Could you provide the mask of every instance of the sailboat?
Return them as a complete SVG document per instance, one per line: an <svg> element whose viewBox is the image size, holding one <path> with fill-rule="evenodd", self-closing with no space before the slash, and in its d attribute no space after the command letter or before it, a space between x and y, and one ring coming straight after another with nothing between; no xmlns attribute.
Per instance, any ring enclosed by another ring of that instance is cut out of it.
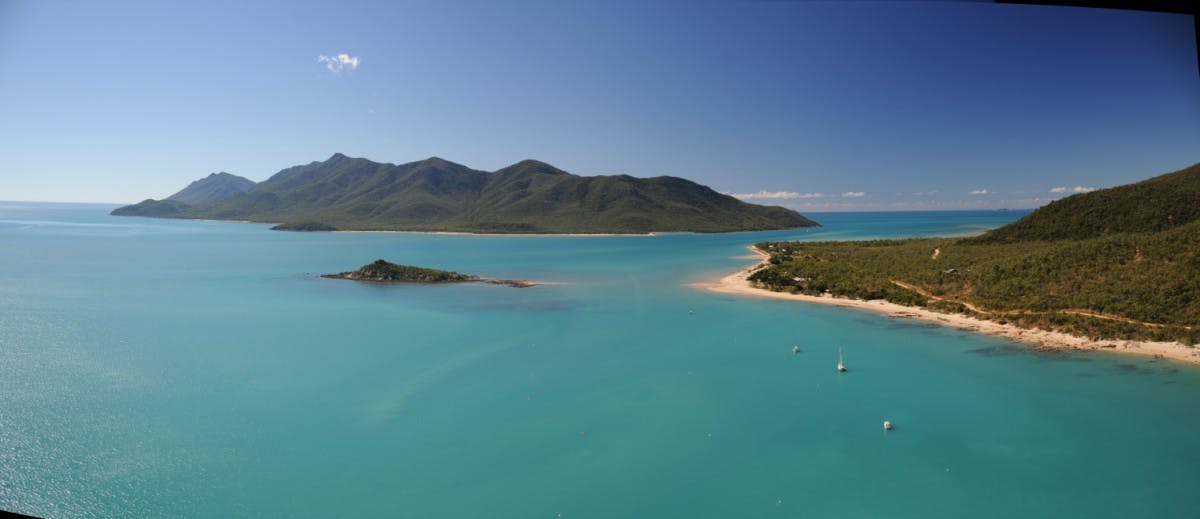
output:
<svg viewBox="0 0 1200 519"><path fill-rule="evenodd" d="M839 347L839 360L837 366L837 370L840 372L845 372L846 368L844 364L843 357L842 349L843 348Z"/></svg>

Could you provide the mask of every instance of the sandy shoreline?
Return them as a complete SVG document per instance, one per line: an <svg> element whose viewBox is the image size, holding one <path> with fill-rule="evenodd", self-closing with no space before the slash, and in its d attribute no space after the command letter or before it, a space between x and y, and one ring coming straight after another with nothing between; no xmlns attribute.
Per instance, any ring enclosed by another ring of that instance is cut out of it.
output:
<svg viewBox="0 0 1200 519"><path fill-rule="evenodd" d="M741 269L714 282L693 284L692 286L719 293L805 302L869 310L882 313L890 317L903 318L913 318L973 332L997 336L1032 344L1039 348L1087 351L1101 351L1148 356L1200 365L1200 349L1189 347L1177 342L1162 342L1119 340L1106 340L1096 341L1059 332L1022 328L958 314L948 314L922 308L899 305L881 300L869 301L830 297L822 297L778 292L751 287L747 277L767 264L768 255L753 247L749 247L760 261L757 265Z"/></svg>
<svg viewBox="0 0 1200 519"><path fill-rule="evenodd" d="M652 237L673 233L659 232L654 232L635 234L601 233L482 233L459 231L411 231L389 230L338 230L334 231L317 231L321 232L346 233L380 233L434 235L463 236L513 237Z"/></svg>

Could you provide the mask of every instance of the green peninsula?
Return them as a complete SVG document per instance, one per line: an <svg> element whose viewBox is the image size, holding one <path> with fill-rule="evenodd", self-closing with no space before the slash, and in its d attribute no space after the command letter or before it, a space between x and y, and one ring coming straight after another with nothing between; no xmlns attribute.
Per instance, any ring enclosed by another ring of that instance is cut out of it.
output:
<svg viewBox="0 0 1200 519"><path fill-rule="evenodd" d="M282 224L279 230L366 230L544 234L567 233L594 234L642 234L656 232L722 232L770 230L818 226L816 222L784 207L750 204L685 179L667 176L640 179L627 175L577 176L536 160L526 160L493 172L481 171L435 157L416 162L395 165L335 154L327 160L284 169L261 183L248 185L231 176L213 175L164 200L149 199L113 210L112 215L270 222Z"/></svg>
<svg viewBox="0 0 1200 519"><path fill-rule="evenodd" d="M368 282L389 283L416 283L433 284L477 282L506 285L518 288L525 288L538 285L538 283L522 280L507 280L486 278L450 271L396 264L379 259L356 270L332 274L321 275L326 278L343 279Z"/></svg>
<svg viewBox="0 0 1200 519"><path fill-rule="evenodd" d="M1049 204L1013 223L976 237L838 242L763 242L755 247L770 255L767 265L747 278L752 286L781 292L889 302L944 312L961 313L1006 324L1062 332L1085 338L1175 341L1194 346L1200 339L1200 204L1200 164L1134 184L1075 195Z"/></svg>

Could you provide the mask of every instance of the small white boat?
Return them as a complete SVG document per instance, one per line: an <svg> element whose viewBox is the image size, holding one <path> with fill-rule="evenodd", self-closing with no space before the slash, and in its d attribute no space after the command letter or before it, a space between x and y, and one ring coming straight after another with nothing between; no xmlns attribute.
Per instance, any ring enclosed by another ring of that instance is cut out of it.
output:
<svg viewBox="0 0 1200 519"><path fill-rule="evenodd" d="M792 350L793 354L797 354L801 351L800 350L798 345L794 345Z"/></svg>
<svg viewBox="0 0 1200 519"><path fill-rule="evenodd" d="M883 429L886 431L890 431L894 428L893 427L890 421L886 420L883 423Z"/></svg>
<svg viewBox="0 0 1200 519"><path fill-rule="evenodd" d="M848 371L847 370L844 364L842 350L839 346L839 360L837 366L837 371L842 372Z"/></svg>

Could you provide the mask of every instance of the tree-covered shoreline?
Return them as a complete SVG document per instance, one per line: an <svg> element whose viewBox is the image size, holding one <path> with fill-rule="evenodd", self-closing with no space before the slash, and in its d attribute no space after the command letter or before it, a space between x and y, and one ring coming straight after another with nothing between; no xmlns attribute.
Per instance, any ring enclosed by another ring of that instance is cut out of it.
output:
<svg viewBox="0 0 1200 519"><path fill-rule="evenodd" d="M770 255L767 266L748 277L754 287L783 292L889 302L951 313L961 313L1006 324L1061 332L1094 339L1175 341L1194 346L1200 339L1200 209L1200 168L1196 166L1134 184L1071 197L1042 208L1013 223L977 237L833 242L762 242L755 247Z"/></svg>

